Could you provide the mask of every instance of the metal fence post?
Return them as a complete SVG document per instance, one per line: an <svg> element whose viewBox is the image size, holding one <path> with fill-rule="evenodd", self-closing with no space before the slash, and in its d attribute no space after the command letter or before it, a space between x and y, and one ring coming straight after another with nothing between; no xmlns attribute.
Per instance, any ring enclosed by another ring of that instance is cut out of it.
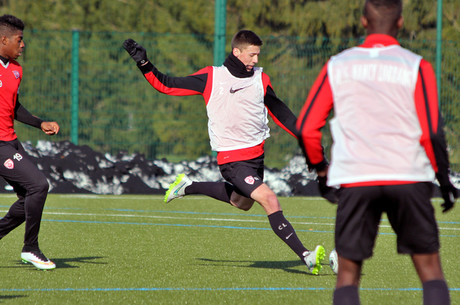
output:
<svg viewBox="0 0 460 305"><path fill-rule="evenodd" d="M77 30L72 30L72 40L71 63L71 132L71 142L78 146L78 138L79 116L79 42L80 32Z"/></svg>
<svg viewBox="0 0 460 305"><path fill-rule="evenodd" d="M437 28L436 51L436 76L438 95L438 102L440 105L441 101L441 75L442 67L441 69L442 57L442 20L443 0L438 0L437 3Z"/></svg>
<svg viewBox="0 0 460 305"><path fill-rule="evenodd" d="M226 0L215 0L215 22L214 45L214 51L213 55L214 59L214 66L218 66L222 65L225 59L226 30ZM212 150L212 156L215 157L217 156L217 152Z"/></svg>
<svg viewBox="0 0 460 305"><path fill-rule="evenodd" d="M222 65L225 59L226 30L226 0L215 0L215 22L214 45L214 66L218 66Z"/></svg>

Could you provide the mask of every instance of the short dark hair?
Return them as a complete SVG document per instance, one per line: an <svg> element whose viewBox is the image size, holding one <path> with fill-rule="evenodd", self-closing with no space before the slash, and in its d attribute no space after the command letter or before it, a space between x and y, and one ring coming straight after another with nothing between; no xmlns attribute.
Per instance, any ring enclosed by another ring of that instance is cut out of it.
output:
<svg viewBox="0 0 460 305"><path fill-rule="evenodd" d="M394 24L398 20L402 13L402 0L366 0L363 10L363 15L371 21L383 24L383 23L390 24ZM377 18L379 16L381 20L376 20ZM378 10L378 15L377 17L376 13Z"/></svg>
<svg viewBox="0 0 460 305"><path fill-rule="evenodd" d="M24 30L25 26L22 20L14 16L5 14L6 15L0 16L0 33L4 35L9 35L15 32Z"/></svg>
<svg viewBox="0 0 460 305"><path fill-rule="evenodd" d="M259 36L253 32L249 30L242 30L237 33L234 36L231 42L231 45L232 49L235 48L242 49L250 45L261 46L263 43Z"/></svg>

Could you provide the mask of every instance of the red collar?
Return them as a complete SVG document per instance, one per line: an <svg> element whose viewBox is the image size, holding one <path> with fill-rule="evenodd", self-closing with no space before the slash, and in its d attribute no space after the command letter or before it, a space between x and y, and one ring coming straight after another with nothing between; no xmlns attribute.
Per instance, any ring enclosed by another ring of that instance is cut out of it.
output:
<svg viewBox="0 0 460 305"><path fill-rule="evenodd" d="M371 34L366 37L366 38L362 45L360 45L360 47L367 48L379 47L383 47L393 45L399 45L399 43L394 37L384 34Z"/></svg>

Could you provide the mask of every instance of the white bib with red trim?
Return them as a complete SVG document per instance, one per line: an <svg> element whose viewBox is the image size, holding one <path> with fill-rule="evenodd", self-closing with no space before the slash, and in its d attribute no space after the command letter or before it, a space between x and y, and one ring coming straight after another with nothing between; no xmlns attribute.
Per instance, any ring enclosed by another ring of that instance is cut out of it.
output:
<svg viewBox="0 0 460 305"><path fill-rule="evenodd" d="M334 118L330 121L331 131L334 141L328 183L332 185L372 181L434 181L434 172L426 153L420 142L422 131L415 107L414 94L421 57L397 45L385 47L369 48L354 47L331 58L328 64L328 74L334 101Z"/></svg>
<svg viewBox="0 0 460 305"><path fill-rule="evenodd" d="M212 89L209 100L206 106L208 118L208 129L211 147L215 151L227 151L252 147L261 143L270 136L267 116L268 112L264 102L264 90L262 80L262 68L258 67L254 68L254 76L247 78L238 78L232 75L224 65L219 67L213 67L213 78Z"/></svg>

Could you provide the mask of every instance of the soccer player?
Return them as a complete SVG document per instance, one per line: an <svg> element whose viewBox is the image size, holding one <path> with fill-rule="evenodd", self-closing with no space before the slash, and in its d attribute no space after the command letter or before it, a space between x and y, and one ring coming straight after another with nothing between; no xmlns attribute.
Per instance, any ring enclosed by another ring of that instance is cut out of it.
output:
<svg viewBox="0 0 460 305"><path fill-rule="evenodd" d="M397 236L397 252L410 255L423 287L424 304L450 304L450 296L440 263L438 230L433 208L430 200L434 187L432 182L436 177L439 182L444 201L442 205L444 213L454 206L457 191L449 180L449 164L442 119L438 107L437 87L433 70L430 64L420 56L400 46L396 38L398 31L403 25L402 0L366 0L361 21L368 35L362 45L346 50L331 58L323 68L315 82L297 121L300 143L305 153L309 168L316 169L319 176L326 177L329 186L339 186L335 236L335 243L338 256L338 274L333 299L334 304L360 304L358 289L363 261L371 257L382 213L386 212L390 223ZM330 120L333 143L329 168L323 153L320 130L326 123L327 117L333 108L335 117Z"/></svg>
<svg viewBox="0 0 460 305"><path fill-rule="evenodd" d="M16 60L23 52L25 45L23 38L24 23L16 17L11 15L2 15L0 19L0 131L0 175L12 186L18 197L17 201L12 205L7 213L0 221L0 240L25 221L24 245L22 249L21 258L25 263L30 263L39 269L55 269L55 264L51 261L40 251L38 237L42 214L49 187L47 180L27 154L18 139L14 129L14 120L39 128L48 135L58 134L59 126L56 122L46 122L30 114L18 99L19 86L22 79L22 68Z"/></svg>
<svg viewBox="0 0 460 305"><path fill-rule="evenodd" d="M297 236L292 226L283 215L280 204L274 192L263 182L264 172L264 144L269 135L267 114L271 115L276 123L289 133L295 137L296 117L289 109L275 94L267 74L262 72L262 68L254 67L258 62L262 41L253 31L243 30L235 34L231 42L232 50L222 66L208 66L191 75L184 77L173 77L163 74L147 59L146 50L130 38L124 42L123 46L136 62L148 82L158 91L170 95L202 95L206 105L208 120L208 130L212 149L217 152L217 160L221 174L227 182L193 182L183 174L179 175L166 193L165 202L191 194L202 194L230 204L239 209L248 211L256 201L264 208L273 231L296 253L311 273L316 275L322 267L320 263L325 255L324 247L318 245L313 252L306 249Z"/></svg>

